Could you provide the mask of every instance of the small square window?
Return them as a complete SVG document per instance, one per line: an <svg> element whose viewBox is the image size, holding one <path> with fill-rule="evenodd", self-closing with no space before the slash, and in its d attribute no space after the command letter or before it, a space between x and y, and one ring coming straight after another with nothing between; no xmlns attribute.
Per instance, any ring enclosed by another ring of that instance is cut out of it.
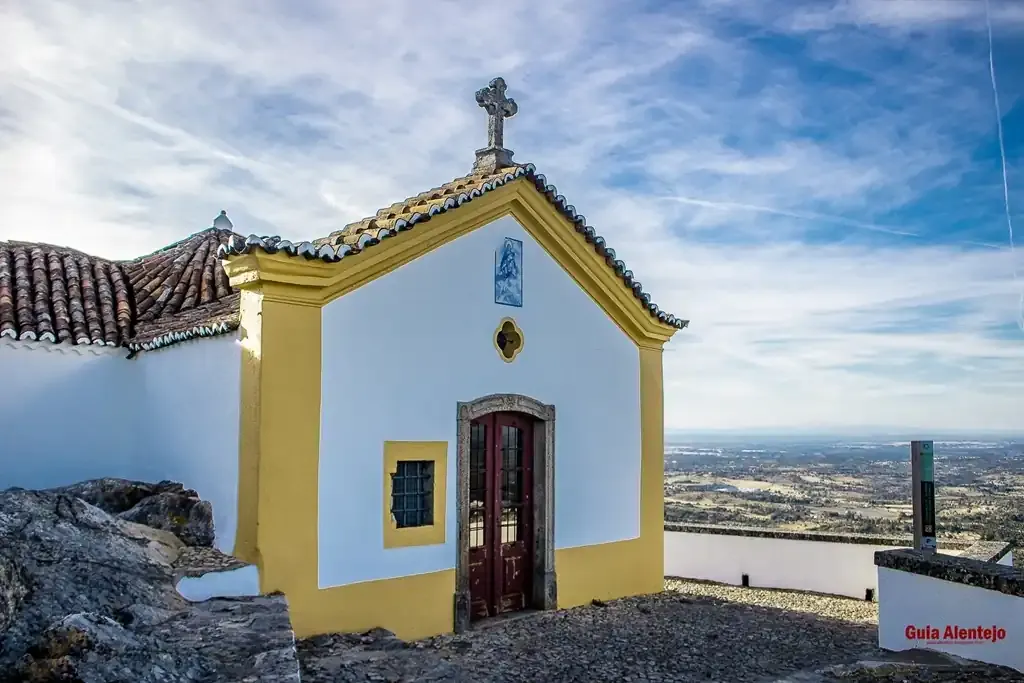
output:
<svg viewBox="0 0 1024 683"><path fill-rule="evenodd" d="M400 460L392 477L391 498L391 513L397 528L403 528L429 526L433 524L433 485L434 461L404 461Z"/></svg>
<svg viewBox="0 0 1024 683"><path fill-rule="evenodd" d="M447 461L448 443L443 441L390 441L384 441L382 487L383 543L384 549L444 544L446 531Z"/></svg>

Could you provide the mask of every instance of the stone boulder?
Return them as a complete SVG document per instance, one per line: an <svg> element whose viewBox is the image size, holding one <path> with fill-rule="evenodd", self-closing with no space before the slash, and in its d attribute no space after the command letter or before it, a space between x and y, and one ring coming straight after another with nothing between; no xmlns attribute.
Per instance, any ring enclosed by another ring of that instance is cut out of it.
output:
<svg viewBox="0 0 1024 683"><path fill-rule="evenodd" d="M66 492L9 490L0 492L0 683L67 683L177 683L215 681L297 681L298 671L287 607L282 596L213 600L191 604L176 592L173 564L187 546L173 534L120 519ZM112 506L131 504L133 493L108 502ZM132 509L160 491L135 501Z"/></svg>
<svg viewBox="0 0 1024 683"><path fill-rule="evenodd" d="M214 527L212 506L206 501L201 500L194 491L164 491L144 499L130 509L118 515L121 519L168 531L174 534L188 546L212 547L214 543Z"/></svg>
<svg viewBox="0 0 1024 683"><path fill-rule="evenodd" d="M212 506L200 498L196 491L184 488L179 482L163 481L155 484L114 478L102 478L53 489L49 492L71 495L122 519L172 532L189 546L212 547L214 543L214 524Z"/></svg>
<svg viewBox="0 0 1024 683"><path fill-rule="evenodd" d="M77 483L67 486L51 489L47 492L67 494L78 498L110 514L115 515L129 510L144 499L162 492L180 492L184 490L183 484L167 481L163 481L156 484L116 478L102 478Z"/></svg>

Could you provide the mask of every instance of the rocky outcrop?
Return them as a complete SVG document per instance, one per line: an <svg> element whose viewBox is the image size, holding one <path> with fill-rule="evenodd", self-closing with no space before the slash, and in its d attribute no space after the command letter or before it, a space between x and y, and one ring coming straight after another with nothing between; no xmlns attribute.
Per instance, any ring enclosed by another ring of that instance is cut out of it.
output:
<svg viewBox="0 0 1024 683"><path fill-rule="evenodd" d="M1021 683L1024 679L1024 674L1010 668L967 659L934 650L913 649L894 652L884 651L854 661L816 669L812 671L799 672L777 679L773 683L881 683Z"/></svg>
<svg viewBox="0 0 1024 683"><path fill-rule="evenodd" d="M78 492L116 512L111 514L71 494L73 487L60 491L0 491L0 682L137 683L175 683L215 681L298 681L298 671L286 603L281 596L212 600L190 604L175 591L176 564L187 543L170 531L124 520L122 515L167 492L184 500L192 497L179 485L153 485L150 494L139 485L114 487L107 480L79 485ZM180 532L181 526L156 519L155 509L174 509L162 502L145 508L151 516L140 516Z"/></svg>
<svg viewBox="0 0 1024 683"><path fill-rule="evenodd" d="M12 561L0 554L0 633L4 633L9 628L28 591L17 567Z"/></svg>
<svg viewBox="0 0 1024 683"><path fill-rule="evenodd" d="M184 488L182 484L165 480L156 484L113 478L92 480L50 490L50 492L71 495L122 519L169 531L179 537L188 546L212 547L214 542L214 526L212 506L200 498L196 491Z"/></svg>

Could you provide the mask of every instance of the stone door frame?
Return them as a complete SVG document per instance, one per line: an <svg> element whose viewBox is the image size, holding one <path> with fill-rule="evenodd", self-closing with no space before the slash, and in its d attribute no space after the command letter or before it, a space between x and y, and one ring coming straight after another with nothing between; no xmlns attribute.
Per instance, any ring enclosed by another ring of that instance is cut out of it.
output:
<svg viewBox="0 0 1024 683"><path fill-rule="evenodd" d="M457 522L456 590L454 598L454 627L456 632L464 632L470 625L471 606L469 574L469 540L470 438L472 421L488 414L502 412L521 413L534 418L533 441L533 531L534 535L532 591L527 608L550 610L557 607L557 592L554 562L554 505L555 407L521 394L493 394L457 404L456 516Z"/></svg>

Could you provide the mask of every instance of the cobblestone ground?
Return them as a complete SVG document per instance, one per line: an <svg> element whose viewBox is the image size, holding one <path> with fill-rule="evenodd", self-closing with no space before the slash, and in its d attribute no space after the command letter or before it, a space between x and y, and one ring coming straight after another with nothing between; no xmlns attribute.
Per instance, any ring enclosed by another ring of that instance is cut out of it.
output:
<svg viewBox="0 0 1024 683"><path fill-rule="evenodd" d="M731 683L774 681L796 672L865 658L875 653L877 606L867 602L790 592L738 588L693 582L667 581L665 593L554 612L537 613L489 622L466 633L406 644L381 631L367 634L323 636L299 642L304 683L339 683L355 681L505 683L545 683L646 681L668 683L697 681Z"/></svg>

